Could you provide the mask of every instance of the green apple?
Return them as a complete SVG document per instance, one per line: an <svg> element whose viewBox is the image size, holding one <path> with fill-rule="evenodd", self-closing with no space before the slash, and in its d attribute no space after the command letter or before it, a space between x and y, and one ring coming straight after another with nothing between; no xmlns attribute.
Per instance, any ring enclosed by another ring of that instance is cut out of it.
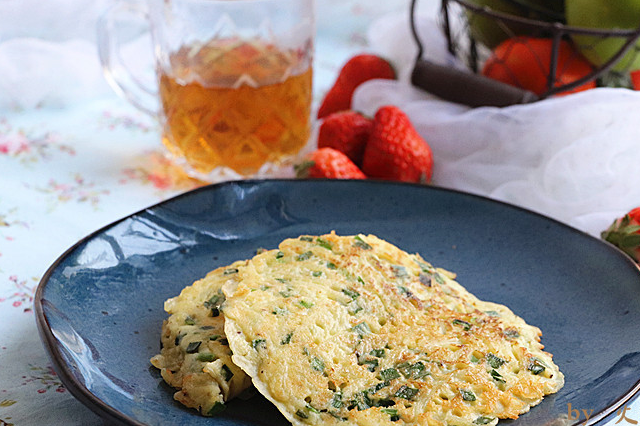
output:
<svg viewBox="0 0 640 426"><path fill-rule="evenodd" d="M565 0L567 25L578 27L606 29L634 29L640 27L640 0ZM574 35L573 38L576 45L586 58L596 66L600 66L613 57L625 43L626 39L618 37L601 37L578 35ZM640 69L640 40L613 68L618 71L633 70Z"/></svg>
<svg viewBox="0 0 640 426"><path fill-rule="evenodd" d="M562 21L564 17L564 0L469 0L474 5L487 8L495 12L499 12L519 17L550 22ZM493 48L503 41L516 35L533 36L542 36L530 27L501 21L492 16L487 16L467 10L466 13L470 32L474 39L488 47Z"/></svg>

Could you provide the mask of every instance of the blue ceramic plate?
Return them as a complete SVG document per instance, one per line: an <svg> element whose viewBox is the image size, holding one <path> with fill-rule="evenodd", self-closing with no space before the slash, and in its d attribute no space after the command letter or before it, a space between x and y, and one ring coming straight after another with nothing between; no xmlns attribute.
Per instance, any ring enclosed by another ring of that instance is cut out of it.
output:
<svg viewBox="0 0 640 426"><path fill-rule="evenodd" d="M334 230L339 234L372 233L411 252L418 252L435 265L457 272L459 281L480 298L505 304L527 321L543 329L543 342L567 378L565 387L520 418L500 424L539 426L572 415L568 424L582 423L585 409L592 419L602 419L629 402L640 388L640 272L632 261L612 246L545 217L511 206L468 194L417 185L363 181L272 181L235 182L201 188L141 211L92 234L67 251L47 272L36 293L36 309L40 332L62 381L74 396L112 423L127 425L287 425L286 420L259 394L248 400L234 400L219 418L205 418L173 401L171 391L148 361L158 351L164 301L212 269L254 255L258 248L274 248L283 239L304 234L320 234Z"/></svg>

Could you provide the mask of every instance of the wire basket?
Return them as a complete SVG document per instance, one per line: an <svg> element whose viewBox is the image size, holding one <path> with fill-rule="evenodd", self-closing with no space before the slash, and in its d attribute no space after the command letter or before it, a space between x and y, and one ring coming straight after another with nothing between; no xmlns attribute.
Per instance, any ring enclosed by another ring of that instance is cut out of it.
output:
<svg viewBox="0 0 640 426"><path fill-rule="evenodd" d="M600 86L628 86L629 76L629 68L636 58L640 61L640 48L636 45L640 36L640 27L631 29L607 29L585 28L570 26L565 23L563 12L537 7L526 0L491 0L503 6L499 11L486 6L479 6L477 0L441 0L440 23L445 36L450 53L462 61L474 74L480 74L483 66L490 57L496 45L505 40L517 40L525 44L532 38L550 39L551 47L546 57L537 57L539 63L544 63L546 82L544 89L531 96L523 96L523 102L534 101L564 92L568 92L594 81ZM579 78L566 83L558 80L558 72L563 73L558 60L561 44L570 43L580 49L575 49L576 55L589 54L590 61L597 63ZM615 54L593 61L594 54L598 52L599 44L613 42L617 44ZM413 34L419 49L418 62L422 57L423 46L416 29L416 8L417 0L412 0L411 9L411 17ZM541 55L532 50L531 55Z"/></svg>

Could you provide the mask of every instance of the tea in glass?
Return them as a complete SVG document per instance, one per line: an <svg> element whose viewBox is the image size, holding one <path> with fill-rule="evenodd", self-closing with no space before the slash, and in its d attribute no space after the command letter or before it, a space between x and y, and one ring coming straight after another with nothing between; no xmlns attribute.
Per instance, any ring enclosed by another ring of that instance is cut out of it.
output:
<svg viewBox="0 0 640 426"><path fill-rule="evenodd" d="M282 50L259 39L247 40L232 38L213 40L206 43L183 46L170 57L170 73L159 73L160 95L164 117L163 143L175 157L184 159L197 173L206 174L220 166L227 166L243 176L254 174L267 162L278 163L294 155L307 143L310 133L310 113L312 90L312 67L294 50Z"/></svg>
<svg viewBox="0 0 640 426"><path fill-rule="evenodd" d="M143 3L120 0L99 22L98 43L100 58L108 80L121 95L138 107L158 119L162 132L162 140L174 160L190 175L202 180L216 181L237 177L284 175L309 139L311 126L312 70L315 29L315 0L147 0ZM122 37L117 36L120 23L144 19L148 25L153 43L157 88L146 87L132 74L120 55Z"/></svg>

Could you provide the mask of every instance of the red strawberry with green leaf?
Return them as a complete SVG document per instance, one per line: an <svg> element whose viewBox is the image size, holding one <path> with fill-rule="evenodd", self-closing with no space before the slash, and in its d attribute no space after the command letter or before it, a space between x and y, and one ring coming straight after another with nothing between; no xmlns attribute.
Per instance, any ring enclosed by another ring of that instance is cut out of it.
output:
<svg viewBox="0 0 640 426"><path fill-rule="evenodd" d="M353 57L342 67L334 84L327 93L318 111L318 118L322 118L334 112L350 109L352 97L355 90L358 86L366 81L373 79L395 79L396 75L395 71L388 61L376 55L370 54L360 54Z"/></svg>
<svg viewBox="0 0 640 426"><path fill-rule="evenodd" d="M361 164L364 151L372 126L372 120L355 111L347 110L330 114L325 118L320 126L317 143L319 148L328 147L333 148L345 154L357 165Z"/></svg>
<svg viewBox="0 0 640 426"><path fill-rule="evenodd" d="M297 177L302 178L321 178L344 179L367 179L363 173L346 155L339 151L329 147L325 147L317 150L310 154L306 160L301 164L295 167Z"/></svg>
<svg viewBox="0 0 640 426"><path fill-rule="evenodd" d="M433 171L433 156L430 146L416 131L406 114L395 106L383 106L376 112L373 122L371 133L365 149L362 166L362 170L367 176L383 179L425 183L430 182Z"/></svg>
<svg viewBox="0 0 640 426"><path fill-rule="evenodd" d="M602 233L602 238L616 246L633 258L636 262L640 262L640 207L632 210L623 217L616 220L613 223L607 230Z"/></svg>

